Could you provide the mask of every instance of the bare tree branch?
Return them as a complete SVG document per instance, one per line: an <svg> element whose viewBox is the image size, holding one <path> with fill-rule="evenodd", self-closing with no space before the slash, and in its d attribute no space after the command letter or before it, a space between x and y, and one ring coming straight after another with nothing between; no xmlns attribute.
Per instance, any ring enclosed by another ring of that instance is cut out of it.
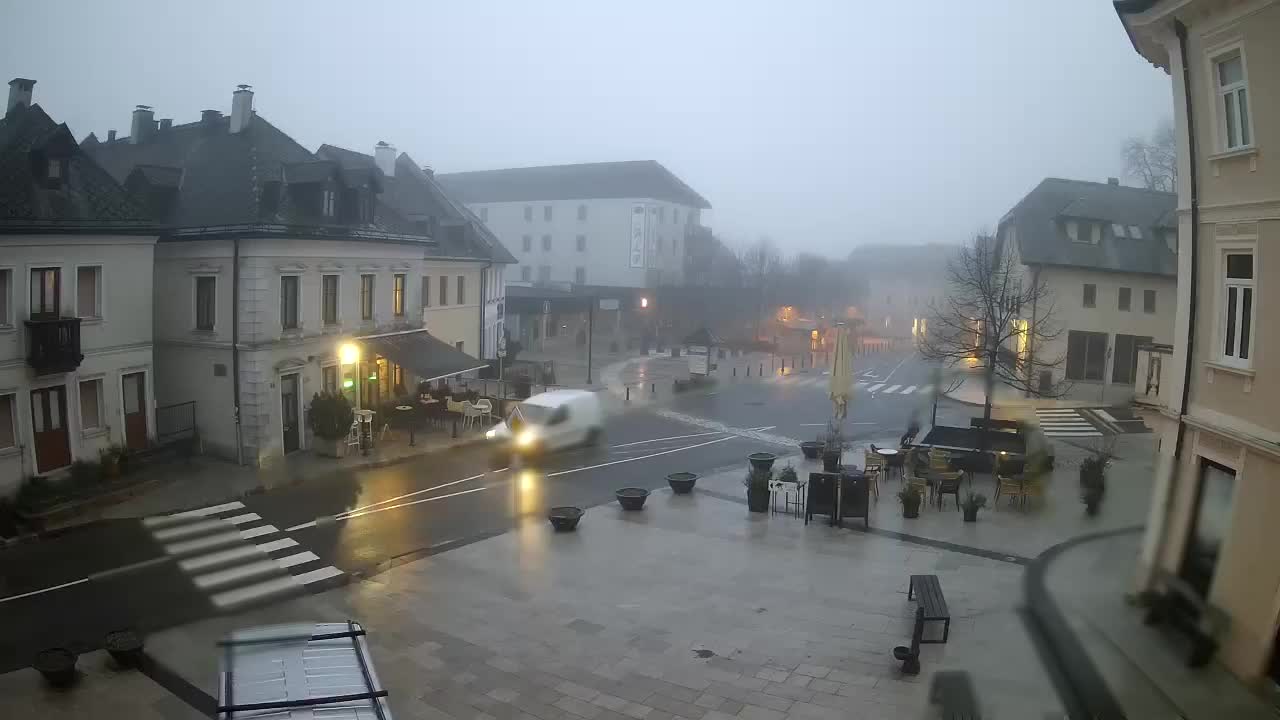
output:
<svg viewBox="0 0 1280 720"><path fill-rule="evenodd" d="M1122 150L1126 176L1136 179L1147 189L1169 192L1176 192L1177 168L1176 140L1172 124L1166 120L1157 127L1150 139L1132 137L1125 141Z"/></svg>

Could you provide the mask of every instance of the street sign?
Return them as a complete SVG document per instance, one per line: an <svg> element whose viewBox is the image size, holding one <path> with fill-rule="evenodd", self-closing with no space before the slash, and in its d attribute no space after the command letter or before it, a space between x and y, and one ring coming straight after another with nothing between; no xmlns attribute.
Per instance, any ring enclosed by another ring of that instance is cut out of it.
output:
<svg viewBox="0 0 1280 720"><path fill-rule="evenodd" d="M613 310L618 310L620 306L620 303L618 299L599 299L599 309L608 311Z"/></svg>

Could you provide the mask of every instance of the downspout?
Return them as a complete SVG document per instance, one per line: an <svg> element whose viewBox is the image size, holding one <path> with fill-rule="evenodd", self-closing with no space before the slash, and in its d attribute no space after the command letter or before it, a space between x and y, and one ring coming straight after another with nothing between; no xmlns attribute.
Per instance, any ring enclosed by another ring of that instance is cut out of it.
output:
<svg viewBox="0 0 1280 720"><path fill-rule="evenodd" d="M1035 394L1034 387L1034 378L1032 374L1034 370L1035 344L1034 340L1038 322L1038 291L1033 291L1032 317L1030 326L1027 330L1027 351L1028 363L1027 398ZM1038 288L1041 267L1037 265L1032 268L1032 276L1033 288Z"/></svg>
<svg viewBox="0 0 1280 720"><path fill-rule="evenodd" d="M1174 28L1178 39L1181 58L1189 161L1188 183L1191 215L1190 242L1189 305L1184 343L1186 358L1184 366L1184 380L1178 410L1178 425L1172 462L1166 471L1168 475L1167 490L1162 500L1161 524L1155 546L1157 554L1168 539L1168 520L1172 509L1175 483L1185 443L1186 427L1183 419L1188 414L1194 348L1197 302L1199 216L1197 157L1192 101L1192 93L1187 50L1187 28L1180 20L1174 20ZM1158 556L1153 559L1153 566L1159 566Z"/></svg>
<svg viewBox="0 0 1280 720"><path fill-rule="evenodd" d="M480 279L479 338L477 359L484 360L486 327L485 326L485 313L488 303L486 282L488 270L492 268L493 263L490 259L482 269Z"/></svg>
<svg viewBox="0 0 1280 720"><path fill-rule="evenodd" d="M233 385L233 409L236 444L237 465L244 465L242 435L240 378L238 334L240 263L240 239L237 235L233 240L232 299L232 363Z"/></svg>

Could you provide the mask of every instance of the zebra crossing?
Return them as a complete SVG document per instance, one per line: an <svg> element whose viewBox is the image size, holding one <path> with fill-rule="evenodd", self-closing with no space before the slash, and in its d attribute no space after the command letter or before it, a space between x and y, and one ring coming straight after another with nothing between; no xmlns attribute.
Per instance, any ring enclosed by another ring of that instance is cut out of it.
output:
<svg viewBox="0 0 1280 720"><path fill-rule="evenodd" d="M1063 408L1061 409L1036 409L1036 413L1039 424L1045 435L1049 437L1074 438L1103 437L1103 433L1094 425L1077 409Z"/></svg>
<svg viewBox="0 0 1280 720"><path fill-rule="evenodd" d="M333 566L323 564L320 558L237 501L168 515L143 518L143 525L168 556L174 558L178 567L219 611L231 611L252 603L308 591L314 592L340 583L345 574Z"/></svg>
<svg viewBox="0 0 1280 720"><path fill-rule="evenodd" d="M859 381L854 384L855 391L861 391L877 395L926 395L933 391L933 385L895 384L867 381ZM793 387L818 388L826 389L830 382L830 374L775 374L762 380L763 383Z"/></svg>

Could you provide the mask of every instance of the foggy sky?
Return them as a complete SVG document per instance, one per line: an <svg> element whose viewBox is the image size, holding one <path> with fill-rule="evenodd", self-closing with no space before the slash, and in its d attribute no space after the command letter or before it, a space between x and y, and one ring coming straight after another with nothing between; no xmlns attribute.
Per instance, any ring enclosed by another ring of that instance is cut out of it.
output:
<svg viewBox="0 0 1280 720"><path fill-rule="evenodd" d="M0 0L7 38L0 46L0 82L18 76L36 79L35 100L80 138L114 128L126 136L134 104L153 105L158 117L193 122L206 107L229 113L232 90L241 82L255 86L255 109L311 150L326 142L366 152L383 139L440 172L532 165L637 159L659 160L712 202L709 224L733 241L769 235L787 252L806 250L841 256L859 242L958 242L999 217L1046 175L1099 181L1121 174L1120 145L1128 135L1145 135L1172 112L1169 78L1134 52L1108 0L933 2L775 2L702 1L374 2L37 2Z"/></svg>

